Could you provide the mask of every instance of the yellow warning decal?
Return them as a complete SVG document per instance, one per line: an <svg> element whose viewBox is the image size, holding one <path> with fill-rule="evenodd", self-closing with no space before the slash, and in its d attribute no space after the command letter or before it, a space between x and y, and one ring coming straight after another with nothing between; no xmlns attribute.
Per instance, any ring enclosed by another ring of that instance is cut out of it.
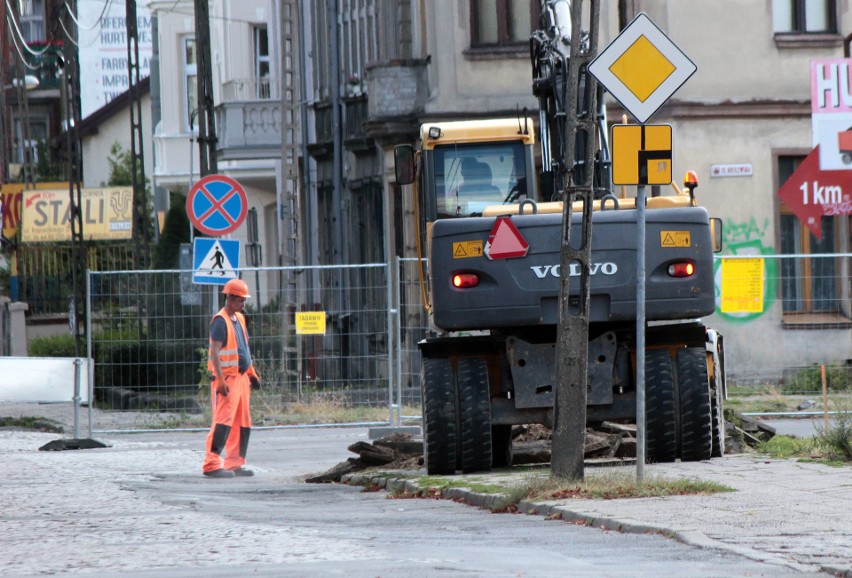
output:
<svg viewBox="0 0 852 578"><path fill-rule="evenodd" d="M690 231L660 231L660 239L661 247L691 247L691 236Z"/></svg>
<svg viewBox="0 0 852 578"><path fill-rule="evenodd" d="M479 257L483 256L483 243L480 239L475 241L469 241L453 242L453 259Z"/></svg>

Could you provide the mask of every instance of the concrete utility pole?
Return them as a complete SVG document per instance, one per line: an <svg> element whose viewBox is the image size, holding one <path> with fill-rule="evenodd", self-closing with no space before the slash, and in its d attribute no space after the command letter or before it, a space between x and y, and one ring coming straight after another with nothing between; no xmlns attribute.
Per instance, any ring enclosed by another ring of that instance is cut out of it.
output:
<svg viewBox="0 0 852 578"><path fill-rule="evenodd" d="M568 181L562 193L563 207L563 223L561 245L561 269L559 303L559 318L555 364L557 380L554 395L554 404L551 472L555 477L577 480L584 479L584 450L586 418L590 297L590 276L594 166L596 143L597 82L588 73L584 73L583 93L579 94L581 73L596 56L600 8L598 0L591 0L587 48L583 47L582 27L583 1L573 0L571 7L571 43L565 104L565 135L563 164L568 170ZM574 202L582 203L579 227L579 244L572 243L572 206ZM580 286L577 295L570 295L568 273L574 263L580 265ZM577 134L585 134L583 157L576 159Z"/></svg>
<svg viewBox="0 0 852 578"><path fill-rule="evenodd" d="M7 83L6 74L6 65L0 65L0 185L7 183L7 175L8 159L7 155L9 131L7 124L7 118L6 87ZM8 36L6 23L7 19L6 2L0 2L0 27L2 27L2 32L0 32L0 63L5 63L9 61L10 50L7 44Z"/></svg>
<svg viewBox="0 0 852 578"><path fill-rule="evenodd" d="M64 96L64 125L66 140L66 175L69 182L69 190L73 277L73 294L69 307L69 322L76 341L76 357L82 357L84 353L85 336L86 274L86 249L84 244L81 193L81 149L78 128L80 121L80 104L79 100L80 88L77 36L77 30L74 16L77 12L76 0L69 0L65 5L64 13L66 38L63 44L64 67L62 73L62 89Z"/></svg>
<svg viewBox="0 0 852 578"><path fill-rule="evenodd" d="M216 153L218 139L216 135L214 109L209 17L209 7L208 0L194 0L195 14L195 26L197 61L197 85L199 116L198 114L199 128L197 140L199 144L200 160L200 177L218 173Z"/></svg>
<svg viewBox="0 0 852 578"><path fill-rule="evenodd" d="M150 262L149 254L151 242L144 161L141 95L139 88L139 57L136 0L126 0L126 21L128 66L131 125L131 180L133 191L133 223L132 232L134 243L134 264L136 269L140 270L148 266Z"/></svg>

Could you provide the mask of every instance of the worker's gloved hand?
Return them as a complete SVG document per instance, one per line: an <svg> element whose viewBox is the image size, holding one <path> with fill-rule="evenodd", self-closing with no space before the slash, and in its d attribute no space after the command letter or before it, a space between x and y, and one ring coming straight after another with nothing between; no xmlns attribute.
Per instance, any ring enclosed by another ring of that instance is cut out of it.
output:
<svg viewBox="0 0 852 578"><path fill-rule="evenodd" d="M253 376L249 376L250 383L251 389L255 390L259 390L261 387L261 383L258 377L251 375Z"/></svg>

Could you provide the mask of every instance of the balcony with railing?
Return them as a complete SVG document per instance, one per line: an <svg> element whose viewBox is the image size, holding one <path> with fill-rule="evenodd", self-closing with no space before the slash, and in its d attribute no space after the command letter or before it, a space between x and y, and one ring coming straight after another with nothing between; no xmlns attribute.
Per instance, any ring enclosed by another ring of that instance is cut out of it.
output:
<svg viewBox="0 0 852 578"><path fill-rule="evenodd" d="M39 82L38 90L59 90L61 84L60 77L60 58L63 51L63 47L61 42L53 41L48 44L36 42L29 44L30 48L38 55L28 59L34 66L35 70L28 71L28 74L32 74L38 78Z"/></svg>
<svg viewBox="0 0 852 578"><path fill-rule="evenodd" d="M222 103L216 106L216 120L218 131L219 160L262 159L279 158L281 154L281 101L278 94L278 86L267 78L257 80L243 79L231 80L223 84Z"/></svg>

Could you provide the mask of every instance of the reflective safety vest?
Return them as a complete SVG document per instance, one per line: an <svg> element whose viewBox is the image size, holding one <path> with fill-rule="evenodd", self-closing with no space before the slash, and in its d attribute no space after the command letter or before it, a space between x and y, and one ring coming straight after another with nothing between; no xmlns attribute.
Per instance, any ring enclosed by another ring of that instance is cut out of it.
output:
<svg viewBox="0 0 852 578"><path fill-rule="evenodd" d="M213 317L219 316L225 320L227 333L227 340L224 346L220 350L218 356L223 375L226 377L234 376L239 374L239 366L238 344L233 325L224 307ZM246 329L245 316L237 311L235 315L242 329L248 344L248 334ZM212 344L211 339L208 352L208 369L215 379L215 372L213 363ZM246 374L257 376L252 363Z"/></svg>

